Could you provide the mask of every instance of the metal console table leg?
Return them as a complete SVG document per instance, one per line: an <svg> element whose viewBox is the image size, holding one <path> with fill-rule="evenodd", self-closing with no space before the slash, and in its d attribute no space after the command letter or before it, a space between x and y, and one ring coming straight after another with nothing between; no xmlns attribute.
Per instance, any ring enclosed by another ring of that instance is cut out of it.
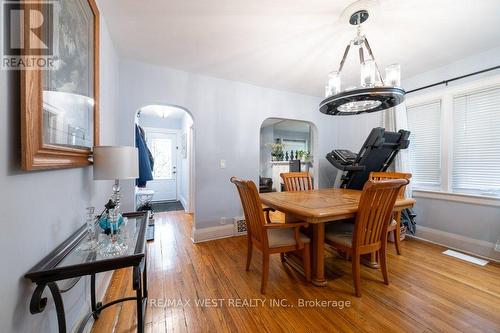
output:
<svg viewBox="0 0 500 333"><path fill-rule="evenodd" d="M30 303L30 313L34 314L43 312L46 306L47 302L47 298L42 297L43 292L46 286L48 286L54 300L56 311L58 323L58 327L59 333L66 333L66 327L64 306L60 291L56 283L57 282L48 282L46 283L38 284L32 296Z"/></svg>

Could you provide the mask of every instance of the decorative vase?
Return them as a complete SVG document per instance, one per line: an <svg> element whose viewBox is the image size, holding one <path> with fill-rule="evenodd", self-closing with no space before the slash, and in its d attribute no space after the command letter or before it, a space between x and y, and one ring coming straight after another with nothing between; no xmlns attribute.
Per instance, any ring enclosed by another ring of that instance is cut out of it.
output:
<svg viewBox="0 0 500 333"><path fill-rule="evenodd" d="M109 234L111 231L111 222L108 216L108 212L104 212L100 218L99 221L99 226L103 229L106 234ZM123 223L123 218L122 214L119 213L118 216L118 226L117 228L118 230Z"/></svg>

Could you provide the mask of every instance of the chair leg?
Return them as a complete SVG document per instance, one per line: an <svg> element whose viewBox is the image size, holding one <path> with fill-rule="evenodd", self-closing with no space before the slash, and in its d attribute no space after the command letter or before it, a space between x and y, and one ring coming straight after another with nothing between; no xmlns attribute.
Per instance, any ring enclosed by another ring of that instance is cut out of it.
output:
<svg viewBox="0 0 500 333"><path fill-rule="evenodd" d="M397 221L396 228L393 234L394 236L396 251L398 255L401 255L400 235L401 233L401 212L399 212L396 217L396 223Z"/></svg>
<svg viewBox="0 0 500 333"><path fill-rule="evenodd" d="M393 236L395 241L395 245L396 251L398 255L401 255L400 238L400 233L399 228L398 228L393 231Z"/></svg>
<svg viewBox="0 0 500 333"><path fill-rule="evenodd" d="M360 255L358 254L353 254L352 257L352 270L355 293L356 297L361 297L361 291L360 270Z"/></svg>
<svg viewBox="0 0 500 333"><path fill-rule="evenodd" d="M305 276L307 282L311 282L311 272L310 253L310 243L306 243L304 244L303 255L303 265Z"/></svg>
<svg viewBox="0 0 500 333"><path fill-rule="evenodd" d="M387 245L387 240L382 240L382 243L381 248L379 252L380 265L384 281L384 283L388 285L389 283L387 267L387 257L386 253Z"/></svg>
<svg viewBox="0 0 500 333"><path fill-rule="evenodd" d="M286 261L285 254L284 253L280 253L280 258L282 263L285 263Z"/></svg>
<svg viewBox="0 0 500 333"><path fill-rule="evenodd" d="M246 271L249 271L251 261L252 257L253 244L252 243L250 239L249 239L247 247L247 256Z"/></svg>
<svg viewBox="0 0 500 333"><path fill-rule="evenodd" d="M261 291L262 294L265 294L266 289L268 280L269 270L269 254L267 253L263 253L263 257L262 262L263 260L262 272Z"/></svg>

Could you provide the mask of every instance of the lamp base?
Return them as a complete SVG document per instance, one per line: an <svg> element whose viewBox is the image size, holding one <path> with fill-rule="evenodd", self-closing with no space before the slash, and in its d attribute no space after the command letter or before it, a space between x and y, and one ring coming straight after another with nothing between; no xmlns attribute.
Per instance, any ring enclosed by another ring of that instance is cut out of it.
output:
<svg viewBox="0 0 500 333"><path fill-rule="evenodd" d="M102 256L106 257L123 255L125 253L128 248L127 244L123 243L120 244L118 241L109 241L101 250L100 252Z"/></svg>

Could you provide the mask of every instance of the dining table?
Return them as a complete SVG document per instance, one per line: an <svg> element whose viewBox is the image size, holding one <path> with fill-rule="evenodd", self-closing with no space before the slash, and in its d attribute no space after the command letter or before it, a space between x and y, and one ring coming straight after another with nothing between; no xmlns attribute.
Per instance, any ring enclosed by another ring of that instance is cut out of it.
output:
<svg viewBox="0 0 500 333"><path fill-rule="evenodd" d="M310 234L311 238L312 252L312 283L316 286L326 286L327 282L325 275L324 263L325 261L325 225L328 223L333 223L348 219L354 219L356 215L362 191L349 189L337 188L325 188L306 191L273 192L260 194L261 202L266 206L272 208L285 214L285 222L291 222L302 221L307 222L312 230ZM395 212L411 207L415 204L415 200L411 198L401 198L396 201L394 209Z"/></svg>

